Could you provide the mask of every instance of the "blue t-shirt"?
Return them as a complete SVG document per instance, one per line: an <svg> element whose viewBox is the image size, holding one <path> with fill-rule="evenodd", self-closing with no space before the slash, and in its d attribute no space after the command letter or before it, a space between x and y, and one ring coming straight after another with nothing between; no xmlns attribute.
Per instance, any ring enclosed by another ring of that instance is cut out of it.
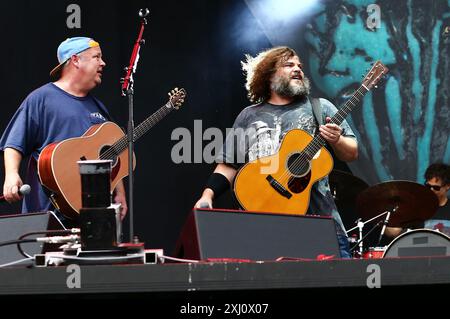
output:
<svg viewBox="0 0 450 319"><path fill-rule="evenodd" d="M0 139L0 151L8 147L18 150L25 157L30 156L25 182L31 185L31 193L24 197L22 212L33 212L53 210L53 207L39 182L37 171L37 160L42 149L49 144L82 135L93 125L105 122L110 117L106 108L99 100L89 94L85 97L76 97L64 91L52 83L48 83L29 94L17 110Z"/></svg>

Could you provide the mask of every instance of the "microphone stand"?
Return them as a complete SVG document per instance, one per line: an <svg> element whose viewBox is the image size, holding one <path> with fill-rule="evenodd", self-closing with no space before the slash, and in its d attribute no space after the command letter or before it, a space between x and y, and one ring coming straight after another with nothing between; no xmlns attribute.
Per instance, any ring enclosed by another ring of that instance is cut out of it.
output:
<svg viewBox="0 0 450 319"><path fill-rule="evenodd" d="M129 113L128 130L128 155L129 169L129 195L128 214L130 218L130 242L134 242L134 227L133 229L134 221L134 187L133 183L134 181L133 170L134 162L133 158L134 150L134 141L135 137L134 130L133 104L134 88L134 80L133 76L136 71L139 58L139 53L141 45L146 43L142 37L147 21L146 17L149 13L149 9L139 9L139 15L141 18L141 28L133 49L130 61L129 66L125 68L126 73L125 77L121 79L122 89L121 96L128 96Z"/></svg>
<svg viewBox="0 0 450 319"><path fill-rule="evenodd" d="M363 237L362 232L362 230L364 226L365 223L360 221L358 221L359 234L359 238L360 238L353 247L350 248L351 253L355 248L359 246L358 252L359 258L362 258L363 254L363 241L377 228L382 225L382 221L380 221L373 226Z"/></svg>
<svg viewBox="0 0 450 319"><path fill-rule="evenodd" d="M380 222L378 223L363 237L363 228L365 224L370 222L384 215L392 213L390 211L386 211L364 222L361 221L361 219L358 219L357 224L358 225L352 228L347 231L347 234L354 230L358 228L359 230L359 239L357 243L349 250L354 250L358 245L359 247L359 254L361 258L363 254L363 242L366 237L376 228L380 226L381 224Z"/></svg>

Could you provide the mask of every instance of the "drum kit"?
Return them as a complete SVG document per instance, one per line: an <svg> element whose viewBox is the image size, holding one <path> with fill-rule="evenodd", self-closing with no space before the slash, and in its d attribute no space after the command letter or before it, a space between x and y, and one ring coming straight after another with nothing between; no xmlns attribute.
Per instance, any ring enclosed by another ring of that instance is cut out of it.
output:
<svg viewBox="0 0 450 319"><path fill-rule="evenodd" d="M401 180L384 182L370 187L363 181L352 174L337 170L333 170L329 176L330 188L346 228L352 219L353 228L347 230L347 234L357 231L356 237L348 237L355 242L351 248L354 258L377 258L411 256L450 255L450 237L437 231L425 229L408 230L396 238L388 245L380 247L380 243L385 236L386 227L393 227L407 229L415 225L421 224L432 217L438 209L438 198L429 188L415 182ZM378 230L378 239L375 244L370 246L364 245L364 241L369 239L370 234L376 234ZM365 226L372 226L366 231Z"/></svg>

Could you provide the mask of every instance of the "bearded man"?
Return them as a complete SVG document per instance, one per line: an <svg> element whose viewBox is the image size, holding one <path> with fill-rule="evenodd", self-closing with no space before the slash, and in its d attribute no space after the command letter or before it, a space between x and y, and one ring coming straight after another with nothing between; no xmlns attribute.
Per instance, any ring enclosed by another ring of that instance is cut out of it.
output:
<svg viewBox="0 0 450 319"><path fill-rule="evenodd" d="M356 138L346 120L339 126L330 122L331 118L337 111L336 107L326 99L317 99L315 103L308 97L310 90L310 82L303 72L303 66L297 54L293 49L286 47L276 47L259 53L256 57L247 56L242 65L246 78L246 87L250 101L254 103L241 111L234 123L232 132L228 136L222 151L217 160L218 164L210 177L201 197L194 206L199 207L212 206L212 201L225 191L230 188L240 167L247 162L265 156L271 155L278 151L281 140L288 131L294 129L301 129L313 135L319 133L341 161L352 161L358 157L358 147ZM335 219L341 258L351 258L346 232L329 188L328 176L315 183L311 191L311 196L307 214L327 216L331 216ZM318 111L313 111L313 104L319 105ZM315 114L320 114L321 119L316 118Z"/></svg>

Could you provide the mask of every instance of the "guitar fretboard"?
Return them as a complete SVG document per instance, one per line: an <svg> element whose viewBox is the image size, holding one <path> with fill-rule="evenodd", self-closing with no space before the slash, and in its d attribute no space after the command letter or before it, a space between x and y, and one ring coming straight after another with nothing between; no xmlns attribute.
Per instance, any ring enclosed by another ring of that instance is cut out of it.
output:
<svg viewBox="0 0 450 319"><path fill-rule="evenodd" d="M133 142L137 141L141 137L151 128L167 115L174 109L170 101L169 101L135 128ZM128 148L128 143L129 141L127 133L118 140L105 152L100 155L100 159L105 159L103 160L111 159L111 160L122 153L124 150Z"/></svg>
<svg viewBox="0 0 450 319"><path fill-rule="evenodd" d="M331 123L339 125L343 122L347 115L352 111L358 106L360 101L369 90L364 86L360 86L353 94L351 98L347 101L331 119ZM309 144L305 147L304 151L303 151L305 155L307 160L310 161L325 143L325 139L318 133Z"/></svg>

